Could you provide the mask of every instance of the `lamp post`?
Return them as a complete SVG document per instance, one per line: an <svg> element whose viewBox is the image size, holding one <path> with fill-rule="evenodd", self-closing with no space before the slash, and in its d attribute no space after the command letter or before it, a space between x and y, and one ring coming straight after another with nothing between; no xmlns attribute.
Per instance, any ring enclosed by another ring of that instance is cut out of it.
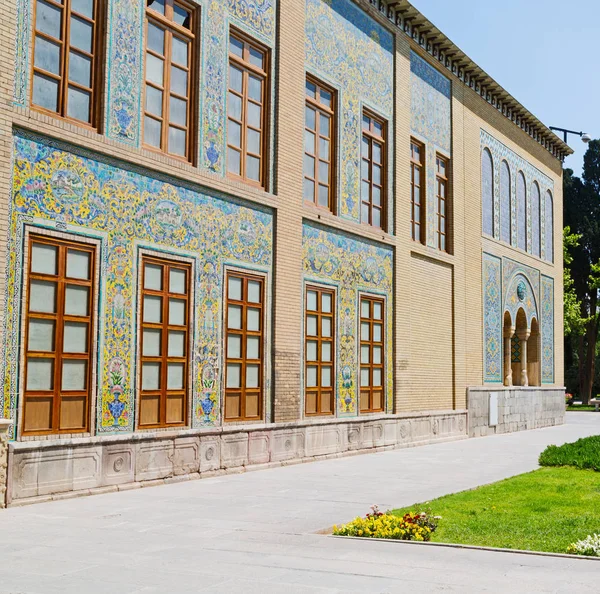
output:
<svg viewBox="0 0 600 594"><path fill-rule="evenodd" d="M574 131L562 128L550 126L550 130L554 131L563 132L564 136L564 142L567 143L568 134L573 134L579 136L585 144L588 144L592 139L590 135L586 133Z"/></svg>

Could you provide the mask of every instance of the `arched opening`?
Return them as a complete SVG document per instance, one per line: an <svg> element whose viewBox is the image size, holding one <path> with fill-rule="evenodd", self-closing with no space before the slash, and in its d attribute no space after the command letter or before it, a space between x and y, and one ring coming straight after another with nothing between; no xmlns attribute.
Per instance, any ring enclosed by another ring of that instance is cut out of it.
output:
<svg viewBox="0 0 600 594"><path fill-rule="evenodd" d="M483 233L490 236L494 237L494 172L493 159L490 150L485 148L482 153L482 171L481 175L482 183L482 219Z"/></svg>
<svg viewBox="0 0 600 594"><path fill-rule="evenodd" d="M511 341L511 367L513 382L513 386L526 386L530 383L528 381L527 364L527 343L529 336L529 331L527 323L527 318L524 311L521 307L517 313L515 325L515 331Z"/></svg>
<svg viewBox="0 0 600 594"><path fill-rule="evenodd" d="M538 321L534 318L531 324L531 329L529 338L527 342L527 373L530 386L541 386L540 354L541 347L540 344L540 334Z"/></svg>

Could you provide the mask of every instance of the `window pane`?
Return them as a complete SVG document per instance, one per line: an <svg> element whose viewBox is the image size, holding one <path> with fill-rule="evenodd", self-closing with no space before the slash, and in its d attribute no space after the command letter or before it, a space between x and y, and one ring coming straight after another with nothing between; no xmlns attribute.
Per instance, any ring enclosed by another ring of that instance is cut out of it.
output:
<svg viewBox="0 0 600 594"><path fill-rule="evenodd" d="M243 75L242 71L237 68L233 66L230 66L229 73L229 88L241 94L243 86Z"/></svg>
<svg viewBox="0 0 600 594"><path fill-rule="evenodd" d="M364 223L370 223L369 219L370 217L370 210L368 204L363 203L361 206L361 221Z"/></svg>
<svg viewBox="0 0 600 594"><path fill-rule="evenodd" d="M162 266L150 264L145 264L144 271L144 288L146 289L159 291L162 290L162 278L163 270Z"/></svg>
<svg viewBox="0 0 600 594"><path fill-rule="evenodd" d="M69 57L69 80L86 87L91 87L91 59L85 56L82 56L77 53L71 51Z"/></svg>
<svg viewBox="0 0 600 594"><path fill-rule="evenodd" d="M315 152L315 134L309 131L305 130L305 152L312 154L316 153Z"/></svg>
<svg viewBox="0 0 600 594"><path fill-rule="evenodd" d="M363 121L362 119L363 125L363 130L370 130L370 125L371 121L369 117L365 115L363 115Z"/></svg>
<svg viewBox="0 0 600 594"><path fill-rule="evenodd" d="M331 100L332 98L331 93L323 89L321 89L320 94L320 99L323 104L328 107L331 107Z"/></svg>
<svg viewBox="0 0 600 594"><path fill-rule="evenodd" d="M168 357L185 357L185 341L186 333L184 332L170 331L168 334Z"/></svg>
<svg viewBox="0 0 600 594"><path fill-rule="evenodd" d="M329 293L324 293L323 292L321 301L322 311L324 313L331 313L332 309L332 295Z"/></svg>
<svg viewBox="0 0 600 594"><path fill-rule="evenodd" d="M264 53L254 48L250 48L250 58L249 60L251 64L260 68L263 68L264 64Z"/></svg>
<svg viewBox="0 0 600 594"><path fill-rule="evenodd" d="M67 391L82 391L86 390L87 376L87 361L83 360L64 360L62 364L62 376L61 389Z"/></svg>
<svg viewBox="0 0 600 594"><path fill-rule="evenodd" d="M66 269L67 273L67 277L76 279L89 280L90 278L90 261L91 257L90 253L77 250L73 250L69 249L67 255L67 264Z"/></svg>
<svg viewBox="0 0 600 594"><path fill-rule="evenodd" d="M303 194L304 199L308 201L314 201L315 184L312 180L304 179Z"/></svg>
<svg viewBox="0 0 600 594"><path fill-rule="evenodd" d="M229 277L228 282L228 298L234 300L241 301L243 297L243 279L236 277Z"/></svg>
<svg viewBox="0 0 600 594"><path fill-rule="evenodd" d="M94 4L94 0L71 0L71 6L73 11L92 19L94 15L93 12Z"/></svg>
<svg viewBox="0 0 600 594"><path fill-rule="evenodd" d="M160 148L161 144L162 125L158 121L153 119L146 116L144 122L145 120L144 129L144 139L145 143L155 147Z"/></svg>
<svg viewBox="0 0 600 594"><path fill-rule="evenodd" d="M77 17L72 16L70 30L69 38L71 46L82 50L88 53L92 53L92 46L93 26L92 24Z"/></svg>
<svg viewBox="0 0 600 594"><path fill-rule="evenodd" d="M238 329L238 330L242 328L242 306L229 305L228 310L227 325L229 329Z"/></svg>
<svg viewBox="0 0 600 594"><path fill-rule="evenodd" d="M27 384L26 389L30 391L52 390L53 388L54 361L50 359L29 358L27 365Z"/></svg>
<svg viewBox="0 0 600 594"><path fill-rule="evenodd" d="M373 119L373 123L374 131L380 136L384 135L383 134L383 124L374 120Z"/></svg>
<svg viewBox="0 0 600 594"><path fill-rule="evenodd" d="M172 293L185 295L187 292L187 273L185 270L175 269L171 268L169 274L169 291Z"/></svg>
<svg viewBox="0 0 600 594"><path fill-rule="evenodd" d="M373 144L373 158L374 162L382 164L382 147L379 143L375 142Z"/></svg>
<svg viewBox="0 0 600 594"><path fill-rule="evenodd" d="M365 322L361 323L361 340L364 341L369 341L370 339L370 324L368 323L363 323Z"/></svg>
<svg viewBox="0 0 600 594"><path fill-rule="evenodd" d="M241 364L227 364L226 388L241 388Z"/></svg>
<svg viewBox="0 0 600 594"><path fill-rule="evenodd" d="M54 351L55 321L50 320L36 319L30 319L29 323L28 346L28 351L33 351L50 352Z"/></svg>
<svg viewBox="0 0 600 594"><path fill-rule="evenodd" d="M328 342L323 342L322 344L321 355L321 361L324 362L331 362L332 360L332 344Z"/></svg>
<svg viewBox="0 0 600 594"><path fill-rule="evenodd" d="M259 373L260 367L257 365L247 365L246 370L246 388L259 388Z"/></svg>
<svg viewBox="0 0 600 594"><path fill-rule="evenodd" d="M31 272L52 275L57 275L57 257L58 249L57 247L43 244L33 243L31 253Z"/></svg>
<svg viewBox="0 0 600 594"><path fill-rule="evenodd" d="M373 186L372 191L371 199L374 206L380 206L382 205L381 200L382 193L380 188L376 186Z"/></svg>
<svg viewBox="0 0 600 594"><path fill-rule="evenodd" d="M146 362L142 364L142 390L160 390L160 375L161 363L150 363Z"/></svg>
<svg viewBox="0 0 600 594"><path fill-rule="evenodd" d="M320 206L327 207L329 203L329 187L325 185L319 183L319 187L318 202Z"/></svg>
<svg viewBox="0 0 600 594"><path fill-rule="evenodd" d="M65 353L87 353L88 349L87 345L88 333L88 324L84 323L79 323L67 322L64 324L63 335L63 349Z"/></svg>
<svg viewBox="0 0 600 594"><path fill-rule="evenodd" d="M364 181L361 184L361 196L363 200L368 201L370 200L370 191L371 187L369 183Z"/></svg>
<svg viewBox="0 0 600 594"><path fill-rule="evenodd" d="M56 313L56 300L57 288L56 283L43 281L32 280L30 284L30 302L29 307L31 312L32 311L47 313Z"/></svg>
<svg viewBox="0 0 600 594"><path fill-rule="evenodd" d="M234 37L230 37L229 51L233 54L239 57L243 57L243 50L244 46L243 42Z"/></svg>
<svg viewBox="0 0 600 594"><path fill-rule="evenodd" d="M321 323L321 330L322 336L328 338L332 336L332 320L329 318L327 318L323 317Z"/></svg>
<svg viewBox="0 0 600 594"><path fill-rule="evenodd" d="M382 306L381 302L374 302L373 305L373 318L377 320L381 320L382 318Z"/></svg>
<svg viewBox="0 0 600 594"><path fill-rule="evenodd" d="M229 120L228 125L228 137L227 139L228 143L236 147L241 147L241 136L242 126L235 121Z"/></svg>
<svg viewBox="0 0 600 594"><path fill-rule="evenodd" d="M249 126L260 129L262 128L262 122L261 115L262 111L261 106L249 102L247 110L247 121Z"/></svg>
<svg viewBox="0 0 600 594"><path fill-rule="evenodd" d="M373 183L379 185L381 185L382 175L382 167L378 165L374 164L372 169L373 173Z"/></svg>
<svg viewBox="0 0 600 594"><path fill-rule="evenodd" d="M142 354L145 357L157 357L161 356L161 349L162 331L157 329L143 329Z"/></svg>
<svg viewBox="0 0 600 594"><path fill-rule="evenodd" d="M316 129L316 114L315 110L307 106L306 110L306 114L305 119L306 127L312 130Z"/></svg>
<svg viewBox="0 0 600 594"><path fill-rule="evenodd" d="M165 33L163 29L157 26L152 23L148 23L147 38L147 48L161 55L164 55L164 43Z"/></svg>
<svg viewBox="0 0 600 594"><path fill-rule="evenodd" d="M241 354L241 336L237 335L229 334L227 341L227 357L231 359L240 359L242 355Z"/></svg>
<svg viewBox="0 0 600 594"><path fill-rule="evenodd" d="M260 358L260 339L257 337L247 337L247 343L246 358L255 360Z"/></svg>
<svg viewBox="0 0 600 594"><path fill-rule="evenodd" d="M34 104L51 111L57 111L58 107L58 82L55 80L45 76L36 73L34 76L32 101Z"/></svg>
<svg viewBox="0 0 600 594"><path fill-rule="evenodd" d="M182 363L168 363L167 380L167 390L182 390L184 387L184 375L185 365Z"/></svg>
<svg viewBox="0 0 600 594"><path fill-rule="evenodd" d="M306 355L307 361L313 362L318 361L318 342L314 341L307 341L307 348Z"/></svg>
<svg viewBox="0 0 600 594"><path fill-rule="evenodd" d="M320 126L319 131L321 135L328 136L330 135L330 116L320 114Z"/></svg>
<svg viewBox="0 0 600 594"><path fill-rule="evenodd" d="M174 4L174 13L173 18L174 22L184 27L190 29L191 13L181 6L177 4Z"/></svg>
<svg viewBox="0 0 600 594"><path fill-rule="evenodd" d="M319 156L323 159L329 160L330 158L330 141L326 139L320 137L319 142Z"/></svg>
<svg viewBox="0 0 600 594"><path fill-rule="evenodd" d="M313 178L315 177L315 159L310 156L305 154L304 159L304 172L305 176Z"/></svg>
<svg viewBox="0 0 600 594"><path fill-rule="evenodd" d="M164 15L165 13L165 0L147 0L147 6L153 10L159 13Z"/></svg>
<svg viewBox="0 0 600 594"><path fill-rule="evenodd" d="M312 366L307 367L307 387L311 388L312 387L318 387L318 367Z"/></svg>
<svg viewBox="0 0 600 594"><path fill-rule="evenodd" d="M331 387L332 383L332 371L331 367L322 367L321 370L321 387L328 388L326 387Z"/></svg>
<svg viewBox="0 0 600 594"><path fill-rule="evenodd" d="M185 314L186 302L182 300L174 299L169 299L169 319L168 321L170 325L185 325L185 320L186 316Z"/></svg>
<svg viewBox="0 0 600 594"><path fill-rule="evenodd" d="M381 369L373 369L373 385L374 387L378 387L382 386L382 374Z"/></svg>
<svg viewBox="0 0 600 594"><path fill-rule="evenodd" d="M143 311L143 321L149 323L162 323L162 298L155 296L148 296L144 296Z"/></svg>
<svg viewBox="0 0 600 594"><path fill-rule="evenodd" d="M362 161L361 172L362 179L369 181L370 181L371 177L370 176L370 172L369 161L363 159Z"/></svg>
<svg viewBox="0 0 600 594"><path fill-rule="evenodd" d="M169 117L171 122L175 124L183 126L187 126L187 109L188 105L187 101L182 100L172 96L171 95L170 100Z"/></svg>
<svg viewBox="0 0 600 594"><path fill-rule="evenodd" d="M262 79L253 76L249 76L248 83L248 94L250 98L258 102L262 102Z"/></svg>
<svg viewBox="0 0 600 594"><path fill-rule="evenodd" d="M259 181L260 179L260 159L249 155L246 160L247 170L247 177L252 180Z"/></svg>
<svg viewBox="0 0 600 594"><path fill-rule="evenodd" d="M187 136L185 131L174 127L169 127L169 152L181 156L186 156L186 142Z"/></svg>
<svg viewBox="0 0 600 594"><path fill-rule="evenodd" d="M368 300L364 299L362 300L361 301L361 317L366 318L370 318L370 303Z"/></svg>
<svg viewBox="0 0 600 594"><path fill-rule="evenodd" d="M306 81L306 91L307 95L311 98L316 98L316 85L310 81Z"/></svg>
<svg viewBox="0 0 600 594"><path fill-rule="evenodd" d="M35 66L51 73L59 75L60 73L60 46L41 37L36 37L34 62Z"/></svg>
<svg viewBox="0 0 600 594"><path fill-rule="evenodd" d="M318 309L318 296L317 292L313 291L308 291L307 294L307 308L312 311L317 311Z"/></svg>
<svg viewBox="0 0 600 594"><path fill-rule="evenodd" d="M308 336L317 336L318 334L317 330L318 326L317 322L318 318L315 316L308 316L307 319L307 329L306 331Z"/></svg>
<svg viewBox="0 0 600 594"><path fill-rule="evenodd" d="M162 87L163 86L164 66L164 61L152 55L147 54L146 59L146 79Z"/></svg>
<svg viewBox="0 0 600 594"><path fill-rule="evenodd" d="M382 340L382 326L379 324L374 324L373 327L373 341L376 342L381 342Z"/></svg>
<svg viewBox="0 0 600 594"><path fill-rule="evenodd" d="M382 348L378 346L374 347L373 348L373 363L379 365L382 363Z"/></svg>
<svg viewBox="0 0 600 594"><path fill-rule="evenodd" d="M261 134L254 130L248 128L247 137L247 151L259 155L261 154Z"/></svg>
<svg viewBox="0 0 600 594"><path fill-rule="evenodd" d="M251 308L247 308L247 330L250 331L256 332L260 331L260 310Z"/></svg>
<svg viewBox="0 0 600 594"><path fill-rule="evenodd" d="M321 161L319 163L319 177L320 181L328 182L329 180L329 164L325 162Z"/></svg>
<svg viewBox="0 0 600 594"><path fill-rule="evenodd" d="M257 281L248 281L248 301L252 303L261 303L262 299L261 298L261 283Z"/></svg>
<svg viewBox="0 0 600 594"><path fill-rule="evenodd" d="M242 99L238 96L230 92L228 95L228 115L229 117L237 120L241 120L242 116Z"/></svg>
<svg viewBox="0 0 600 594"><path fill-rule="evenodd" d="M42 0L38 0L36 7L36 29L44 33L57 39L61 39L61 15L62 11L58 8L50 5Z"/></svg>
<svg viewBox="0 0 600 594"><path fill-rule="evenodd" d="M89 288L71 285L66 287L65 296L65 315L81 316L85 316L89 315L88 302L89 304Z"/></svg>
<svg viewBox="0 0 600 594"><path fill-rule="evenodd" d="M241 156L240 152L230 148L228 148L228 171L236 175L241 175Z"/></svg>
<svg viewBox="0 0 600 594"><path fill-rule="evenodd" d="M360 375L361 387L369 387L370 385L370 379L369 368L361 368Z"/></svg>
<svg viewBox="0 0 600 594"><path fill-rule="evenodd" d="M177 37L173 36L172 39L172 61L183 66L188 67L188 42Z"/></svg>
<svg viewBox="0 0 600 594"><path fill-rule="evenodd" d="M377 209L373 209L372 214L372 225L375 227L381 227L381 210Z"/></svg>
<svg viewBox="0 0 600 594"><path fill-rule="evenodd" d="M70 117L85 122L90 122L90 93L86 91L82 91L73 87L69 87L68 91L67 114Z"/></svg>
<svg viewBox="0 0 600 594"><path fill-rule="evenodd" d="M360 362L363 364L369 364L370 362L370 348L368 345L364 345L362 346L361 347L361 357Z"/></svg>

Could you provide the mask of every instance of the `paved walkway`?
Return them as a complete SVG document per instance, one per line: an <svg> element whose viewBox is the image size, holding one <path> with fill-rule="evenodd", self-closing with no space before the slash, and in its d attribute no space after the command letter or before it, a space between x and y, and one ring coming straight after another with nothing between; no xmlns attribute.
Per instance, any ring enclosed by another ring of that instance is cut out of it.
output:
<svg viewBox="0 0 600 594"><path fill-rule="evenodd" d="M571 413L565 426L522 433L371 454L158 487L43 504L0 511L0 594L131 594L223 592L268 594L374 592L539 593L598 594L600 563L591 561L335 538L318 535L314 532L365 513L374 502L384 509L412 504L535 469L538 455L549 443L561 443L600 432L600 414Z"/></svg>

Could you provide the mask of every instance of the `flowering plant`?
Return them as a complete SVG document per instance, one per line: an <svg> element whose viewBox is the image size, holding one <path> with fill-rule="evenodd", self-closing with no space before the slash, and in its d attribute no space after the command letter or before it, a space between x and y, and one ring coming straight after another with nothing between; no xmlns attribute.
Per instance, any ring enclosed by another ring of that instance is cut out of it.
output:
<svg viewBox="0 0 600 594"><path fill-rule="evenodd" d="M364 518L358 517L351 522L341 526L334 526L333 535L373 538L422 541L430 541L432 533L436 530L439 516L433 516L427 512L408 513L403 516L397 516L389 512L380 512L377 506L372 506L371 511Z"/></svg>
<svg viewBox="0 0 600 594"><path fill-rule="evenodd" d="M600 534L594 534L587 537L586 539L578 541L569 545L567 549L568 554L600 557Z"/></svg>

